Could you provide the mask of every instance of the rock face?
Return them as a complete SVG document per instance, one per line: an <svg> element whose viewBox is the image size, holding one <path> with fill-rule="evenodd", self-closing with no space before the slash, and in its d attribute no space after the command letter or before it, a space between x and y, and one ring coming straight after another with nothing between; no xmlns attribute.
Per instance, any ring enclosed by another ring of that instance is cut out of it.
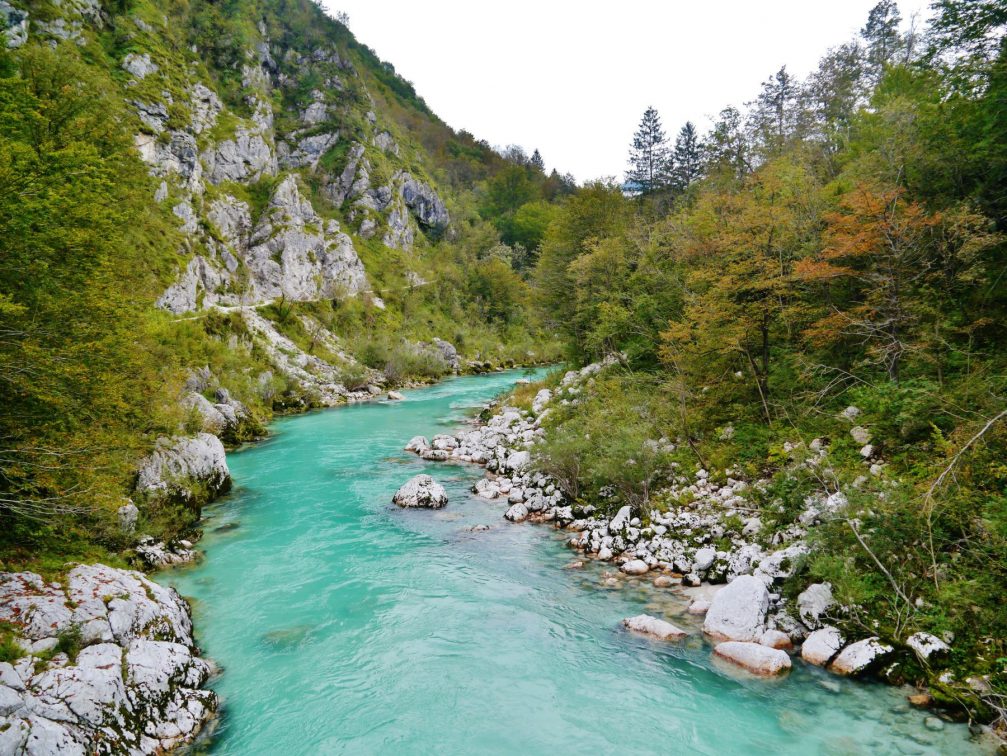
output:
<svg viewBox="0 0 1007 756"><path fill-rule="evenodd" d="M170 499L194 507L200 506L216 496L226 492L231 486L231 477L227 464L223 445L217 437L208 433L199 433L194 436L170 439L160 438L154 452L141 463L135 488L139 494L149 497Z"/></svg>
<svg viewBox="0 0 1007 756"><path fill-rule="evenodd" d="M111 753L156 754L191 741L218 708L214 692L200 689L210 675L211 666L199 656L193 638L188 606L175 591L151 582L139 573L95 565L73 567L64 584L48 583L34 573L0 573L0 619L12 625L24 646L75 651L76 659L61 653L31 652L12 663L0 663L0 750L4 753Z"/></svg>
<svg viewBox="0 0 1007 756"><path fill-rule="evenodd" d="M401 507L412 508L443 508L447 503L448 499L444 488L428 475L422 474L414 477L401 487L393 497L393 502Z"/></svg>
<svg viewBox="0 0 1007 756"><path fill-rule="evenodd" d="M349 237L341 232L335 221L323 222L306 199L302 198L295 177L287 176L274 191L265 216L253 230L245 260L252 277L258 297L267 300L282 296L298 301L317 299L357 293L367 287L364 268Z"/></svg>
<svg viewBox="0 0 1007 756"><path fill-rule="evenodd" d="M825 666L838 654L843 645L843 637L839 630L833 627L825 627L811 633L805 640L801 649L801 655L805 662L819 666Z"/></svg>
<svg viewBox="0 0 1007 756"><path fill-rule="evenodd" d="M629 630L663 640L679 640L688 636L688 633L669 622L649 615L642 614L637 616L629 618L623 620L623 625Z"/></svg>
<svg viewBox="0 0 1007 756"><path fill-rule="evenodd" d="M757 643L732 641L718 644L713 651L715 655L741 667L754 674L766 676L773 676L788 671L791 667L791 661L789 655L784 651L776 649Z"/></svg>
<svg viewBox="0 0 1007 756"><path fill-rule="evenodd" d="M419 223L428 228L441 231L449 225L450 219L447 209L442 200L430 186L407 173L398 175L401 181L401 195L406 205Z"/></svg>
<svg viewBox="0 0 1007 756"><path fill-rule="evenodd" d="M841 675L854 676L869 672L881 663L893 651L892 647L882 643L878 638L872 637L854 643L844 648L832 662L829 669Z"/></svg>
<svg viewBox="0 0 1007 756"><path fill-rule="evenodd" d="M28 38L28 30L29 16L27 12L15 8L4 0L0 0L0 43L11 49L17 48L25 44Z"/></svg>
<svg viewBox="0 0 1007 756"><path fill-rule="evenodd" d="M706 616L703 628L705 633L715 640L728 641L758 641L765 629L766 616L769 605L769 594L763 581L753 576L739 576L715 595Z"/></svg>

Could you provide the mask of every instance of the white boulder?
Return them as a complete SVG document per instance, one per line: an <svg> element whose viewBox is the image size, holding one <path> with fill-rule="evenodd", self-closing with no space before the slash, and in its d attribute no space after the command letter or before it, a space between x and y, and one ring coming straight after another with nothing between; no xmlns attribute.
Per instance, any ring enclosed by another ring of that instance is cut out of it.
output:
<svg viewBox="0 0 1007 756"><path fill-rule="evenodd" d="M623 625L631 631L650 636L663 640L679 640L688 636L688 633L669 622L646 614L642 614L623 620Z"/></svg>
<svg viewBox="0 0 1007 756"><path fill-rule="evenodd" d="M408 508L443 508L447 503L448 499L444 488L429 475L423 474L413 477L396 492L392 500L398 506Z"/></svg>
<svg viewBox="0 0 1007 756"><path fill-rule="evenodd" d="M942 640L931 634L923 632L916 632L907 639L906 644L916 655L920 660L926 662L934 658L940 657L946 655L950 652L950 647Z"/></svg>
<svg viewBox="0 0 1007 756"><path fill-rule="evenodd" d="M706 616L703 627L704 633L718 641L758 641L765 629L765 622L769 604L769 595L765 583L757 577L742 574L715 595Z"/></svg>
<svg viewBox="0 0 1007 756"><path fill-rule="evenodd" d="M787 671L791 668L791 661L789 656L786 652L757 643L732 641L718 644L713 651L715 655L745 669L754 674L765 676L774 676Z"/></svg>
<svg viewBox="0 0 1007 756"><path fill-rule="evenodd" d="M842 647L844 641L841 633L837 628L829 626L814 631L805 639L801 649L801 657L806 662L818 666L825 666L836 656Z"/></svg>
<svg viewBox="0 0 1007 756"><path fill-rule="evenodd" d="M869 671L876 666L885 658L893 652L893 648L883 643L876 637L871 637L854 643L844 648L832 662L829 668L832 671L842 675L851 676L862 674Z"/></svg>
<svg viewBox="0 0 1007 756"><path fill-rule="evenodd" d="M634 576L646 574L650 569L647 563L640 559L634 559L624 563L620 568L623 573Z"/></svg>

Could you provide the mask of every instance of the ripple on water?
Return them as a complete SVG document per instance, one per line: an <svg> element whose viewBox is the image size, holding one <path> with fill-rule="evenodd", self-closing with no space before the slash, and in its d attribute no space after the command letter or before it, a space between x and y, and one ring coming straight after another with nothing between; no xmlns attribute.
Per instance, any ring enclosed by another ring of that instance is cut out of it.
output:
<svg viewBox="0 0 1007 756"><path fill-rule="evenodd" d="M238 484L233 494L210 508L203 564L162 576L195 600L199 643L225 670L214 684L225 700L225 715L210 748L219 754L393 753L612 753L791 754L980 753L983 749L958 725L931 732L920 714L906 709L901 691L842 680L800 664L782 681L758 680L719 670L698 631L701 619L684 614L687 597L590 562L575 570L562 538L547 527L503 525L501 504L476 498L467 489L482 472L474 467L426 463L400 449L412 435L433 435L456 423L522 375L516 372L453 380L407 393L408 402L362 405L278 420L271 440L228 457ZM406 478L425 470L446 485L451 503L442 512L404 511L390 505L391 495ZM681 644L661 644L625 631L620 619L643 611L667 617L695 634Z"/></svg>

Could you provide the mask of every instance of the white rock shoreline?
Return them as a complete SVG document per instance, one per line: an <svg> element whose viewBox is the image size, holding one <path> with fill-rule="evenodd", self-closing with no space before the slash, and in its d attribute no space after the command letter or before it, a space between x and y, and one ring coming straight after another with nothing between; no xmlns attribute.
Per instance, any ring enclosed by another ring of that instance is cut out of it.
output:
<svg viewBox="0 0 1007 756"><path fill-rule="evenodd" d="M649 512L647 525L626 505L611 517L602 516L593 505L573 505L566 500L556 481L533 468L534 445L546 434L541 424L555 405L573 402L607 363L597 363L565 374L556 390L540 389L529 412L501 405L487 421L453 435L412 438L404 448L427 460L465 462L484 466L488 472L472 488L479 497L505 503L504 518L511 522L550 523L571 533L567 545L596 560L617 565L624 579L608 578L604 585L614 587L648 579L658 588L677 587L697 594L686 614L705 616L702 630L717 658L755 675L776 677L792 668L791 656L844 677L872 674L892 659L894 648L875 637L847 638L829 622L842 618L846 608L838 606L827 583L809 585L794 602L781 595L781 583L794 574L796 564L810 552L803 539L810 527L846 506L844 494L826 491L805 501L805 510L794 524L760 539L763 524L746 498L751 484L728 473L726 484L715 485L706 470L699 470L693 480L676 475L668 499L687 503ZM644 615L622 620L627 629L669 642L681 639L683 631L659 617ZM948 645L932 635L918 632L907 645L922 659L948 653ZM817 440L809 444L803 464L816 465L827 455L823 444ZM673 449L668 439L651 442Z"/></svg>
<svg viewBox="0 0 1007 756"><path fill-rule="evenodd" d="M98 565L75 565L62 582L47 581L33 572L0 573L0 620L13 629L25 655L11 663L0 663L0 754L85 754L96 753L159 754L190 742L211 722L219 705L216 693L202 688L213 671L211 663L200 657L193 636L189 607L176 591L153 582L140 573Z"/></svg>

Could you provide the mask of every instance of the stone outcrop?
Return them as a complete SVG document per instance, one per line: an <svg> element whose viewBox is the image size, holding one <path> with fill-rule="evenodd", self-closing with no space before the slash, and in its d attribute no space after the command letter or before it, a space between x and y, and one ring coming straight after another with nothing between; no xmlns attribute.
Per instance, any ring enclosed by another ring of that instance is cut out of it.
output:
<svg viewBox="0 0 1007 756"><path fill-rule="evenodd" d="M137 475L136 490L140 495L150 498L165 498L195 508L230 489L231 477L226 461L224 447L218 437L208 433L199 433L192 437L160 438L155 449L141 464Z"/></svg>
<svg viewBox="0 0 1007 756"><path fill-rule="evenodd" d="M0 42L8 48L13 49L20 47L27 42L28 36L29 15L27 11L17 9L4 0L0 0Z"/></svg>
<svg viewBox="0 0 1007 756"><path fill-rule="evenodd" d="M215 397L216 401L212 402L196 391L190 392L182 399L182 405L194 412L200 417L204 431L233 442L241 438L243 426L253 421L252 415L244 404L232 398L226 388L218 387Z"/></svg>
<svg viewBox="0 0 1007 756"><path fill-rule="evenodd" d="M301 196L295 177L289 175L275 189L264 217L252 233L246 259L259 299L271 299L283 296L293 300L312 300L357 293L367 287L364 269L349 237L341 232L335 221L324 221L316 214L309 201Z"/></svg>
<svg viewBox="0 0 1007 756"><path fill-rule="evenodd" d="M7 754L104 753L159 754L191 741L218 709L215 693L201 688L211 673L211 665L199 657L193 638L188 606L175 591L152 582L139 573L99 565L73 566L63 583L47 582L34 573L0 573L0 619L12 627L26 654L12 663L0 663L0 752Z"/></svg>
<svg viewBox="0 0 1007 756"><path fill-rule="evenodd" d="M431 508L435 509L444 507L448 503L448 498L444 488L428 475L422 474L414 477L405 483L393 496L393 503L403 508Z"/></svg>

